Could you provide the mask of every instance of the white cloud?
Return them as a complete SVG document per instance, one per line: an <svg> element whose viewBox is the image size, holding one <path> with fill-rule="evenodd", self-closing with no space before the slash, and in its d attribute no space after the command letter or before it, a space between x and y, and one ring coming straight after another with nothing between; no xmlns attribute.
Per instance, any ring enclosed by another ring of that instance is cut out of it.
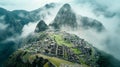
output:
<svg viewBox="0 0 120 67"><path fill-rule="evenodd" d="M56 3L63 3L68 2L66 3L74 1L72 0L31 0L33 1L29 0L13 0L15 1L11 0L1 0L0 2L0 6L5 8L9 10L17 10L15 9L21 10L19 9L30 10L28 11L33 10L39 8L45 5L46 4L53 2Z"/></svg>
<svg viewBox="0 0 120 67"><path fill-rule="evenodd" d="M5 16L5 15L1 16L0 15L0 20L4 20Z"/></svg>
<svg viewBox="0 0 120 67"><path fill-rule="evenodd" d="M113 0L115 1L109 0L96 0L96 2L102 5L104 5L108 7L108 10L113 11L115 12L120 10L120 8L119 10L120 4L119 5L120 1L120 0Z"/></svg>
<svg viewBox="0 0 120 67"><path fill-rule="evenodd" d="M25 37L28 36L28 35L33 33L35 29L38 22L32 22L28 23L26 26L25 24L22 30L22 34L21 37Z"/></svg>
<svg viewBox="0 0 120 67"><path fill-rule="evenodd" d="M9 26L7 24L0 23L0 30L4 30Z"/></svg>
<svg viewBox="0 0 120 67"><path fill-rule="evenodd" d="M43 19L48 26L54 19L57 13L61 7L63 5L58 5L54 8L50 8L52 9L42 11L41 14L45 14L46 15ZM49 14L48 15L48 13L49 13Z"/></svg>

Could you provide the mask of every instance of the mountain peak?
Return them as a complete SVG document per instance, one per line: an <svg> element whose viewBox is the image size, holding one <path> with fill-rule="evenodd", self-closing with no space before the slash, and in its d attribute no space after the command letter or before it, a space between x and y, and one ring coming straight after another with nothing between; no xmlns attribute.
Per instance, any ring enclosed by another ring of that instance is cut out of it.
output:
<svg viewBox="0 0 120 67"><path fill-rule="evenodd" d="M72 10L70 5L68 4L64 4L60 9L57 14L52 24L50 25L54 27L54 28L58 28L58 29L62 26L69 26L73 28L75 28L75 27L77 24L76 20L76 16L74 12Z"/></svg>
<svg viewBox="0 0 120 67"><path fill-rule="evenodd" d="M46 4L45 7L47 8L51 8L55 7L56 4L54 3L49 3L51 4Z"/></svg>
<svg viewBox="0 0 120 67"><path fill-rule="evenodd" d="M46 31L44 30L48 29L48 27L46 23L42 20L37 24L35 31L36 33L37 31L37 33L41 31Z"/></svg>
<svg viewBox="0 0 120 67"><path fill-rule="evenodd" d="M72 9L71 8L70 4L66 3L67 4L64 4L62 8L64 11L68 11Z"/></svg>

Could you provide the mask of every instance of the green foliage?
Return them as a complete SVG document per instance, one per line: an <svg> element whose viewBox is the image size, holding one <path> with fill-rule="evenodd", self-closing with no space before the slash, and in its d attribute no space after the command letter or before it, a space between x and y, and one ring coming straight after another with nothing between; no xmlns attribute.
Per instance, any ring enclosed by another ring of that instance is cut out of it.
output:
<svg viewBox="0 0 120 67"><path fill-rule="evenodd" d="M58 45L63 45L68 47L72 47L74 45L69 42L64 40L62 36L63 35L58 34L54 34L54 35L51 36L54 37L54 38Z"/></svg>
<svg viewBox="0 0 120 67"><path fill-rule="evenodd" d="M76 54L81 54L81 51L80 50L76 48L72 48L73 52Z"/></svg>

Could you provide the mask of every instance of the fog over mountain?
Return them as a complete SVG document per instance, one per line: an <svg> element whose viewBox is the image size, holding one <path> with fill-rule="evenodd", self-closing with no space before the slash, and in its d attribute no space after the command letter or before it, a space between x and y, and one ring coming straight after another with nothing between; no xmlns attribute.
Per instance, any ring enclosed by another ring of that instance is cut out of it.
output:
<svg viewBox="0 0 120 67"><path fill-rule="evenodd" d="M111 0L99 0L101 1L95 0L68 0L70 1L64 0L54 0L46 1L48 0L42 1L38 0L32 1L34 2L27 0L25 1L17 0L13 2L12 0L8 1L9 0L3 0L5 1L0 1L0 35L3 35L1 36L0 37L0 59L3 60L5 59L5 56L7 56L11 54L12 52L18 48L19 48L19 40L33 34L37 24L41 21L39 20L44 20L46 24L51 26L52 22L53 23L59 22L55 25L59 25L60 29L62 31L68 31L66 32L75 34L89 42L95 47L101 50L110 54L116 58L120 60L120 35L119 37L120 32L119 27L120 29L120 9L119 0L109 1ZM62 10L61 8L65 3L69 3L70 4L70 8L69 13L65 15L60 15L63 14L59 12L60 8ZM68 17L69 20L74 22L74 24L70 23L63 24L65 23L64 19L66 20L67 18L65 17ZM64 21L57 20L56 19L56 18L63 19L63 20ZM33 4L37 3L36 4L36 5ZM70 16L67 15L71 14L70 15ZM74 18L72 17L75 16ZM86 22L85 24L83 23ZM72 28L75 27L74 29ZM23 2L23 6L22 4Z"/></svg>

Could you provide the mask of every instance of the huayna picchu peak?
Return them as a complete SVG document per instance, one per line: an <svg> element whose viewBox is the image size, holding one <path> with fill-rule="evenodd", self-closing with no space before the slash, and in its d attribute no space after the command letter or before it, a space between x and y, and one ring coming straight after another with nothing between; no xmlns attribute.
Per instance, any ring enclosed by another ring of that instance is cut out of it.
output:
<svg viewBox="0 0 120 67"><path fill-rule="evenodd" d="M64 4L60 9L57 14L54 20L53 19L53 23L51 24L49 24L55 28L59 28L58 29L62 26L69 26L73 28L75 28L77 25L75 13L73 12L70 5L68 4Z"/></svg>

